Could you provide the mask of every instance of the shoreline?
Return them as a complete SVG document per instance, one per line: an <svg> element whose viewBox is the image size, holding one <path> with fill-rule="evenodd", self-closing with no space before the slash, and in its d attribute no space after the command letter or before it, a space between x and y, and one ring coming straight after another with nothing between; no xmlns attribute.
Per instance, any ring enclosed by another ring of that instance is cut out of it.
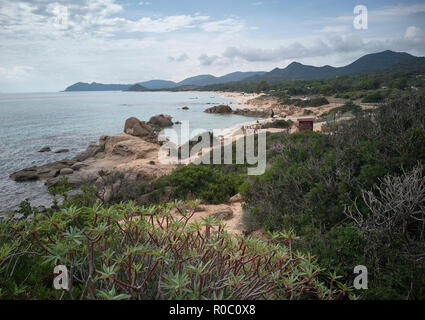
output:
<svg viewBox="0 0 425 320"><path fill-rule="evenodd" d="M42 194L46 196L46 201L38 201L35 206L50 206L50 198L48 194L47 187L53 184L58 177L62 176L59 172L63 169L67 169L72 167L77 168L81 165L80 162L84 163L83 167L75 170L70 174L65 174L69 179L71 184L74 189L78 189L78 185L83 177L89 177L90 184L94 184L98 181L97 171L103 168L111 170L116 169L127 173L133 176L137 176L137 174L161 176L168 173L176 167L171 165L167 168L158 163L156 152L152 153L149 149L153 149L151 144L146 153L142 155L135 146L138 144L145 145L137 147L142 149L149 144L142 139L121 133L114 133L107 136L114 140L113 144L108 149L109 155L103 160L102 151L83 161L76 161L75 158L79 155L67 157L63 160L57 161L49 161L44 164L38 165L34 167L24 167L18 168L8 174L9 178L17 183L30 184L42 183L45 189ZM240 105L246 104L246 96L244 102L242 93L232 92L233 93L224 92L206 92L192 91L193 94L211 94L225 98L229 104ZM247 120L221 129L226 136L231 135L244 124L252 122L252 118L247 118ZM11 178L12 174L27 170L28 180L16 180ZM9 209L5 206L0 212L0 216L4 216L11 211L15 211L19 209L18 205ZM96 141L95 138L87 141L86 148L94 147L89 141ZM250 95L249 98L253 98L258 95ZM155 161L155 166L149 163ZM44 170L49 173L38 172ZM30 201L36 196L32 195ZM114 141L116 140L128 140L126 141ZM102 135L97 138L104 138ZM206 104L204 108L209 108ZM98 145L102 143L96 142ZM27 189L32 187L28 186Z"/></svg>

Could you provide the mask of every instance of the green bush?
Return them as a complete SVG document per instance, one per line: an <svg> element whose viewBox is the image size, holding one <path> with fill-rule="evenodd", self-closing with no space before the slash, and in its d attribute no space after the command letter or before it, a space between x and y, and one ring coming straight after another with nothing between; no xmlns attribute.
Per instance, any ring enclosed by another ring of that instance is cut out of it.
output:
<svg viewBox="0 0 425 320"><path fill-rule="evenodd" d="M321 115L323 117L330 115L342 114L349 113L357 114L361 112L362 110L361 106L357 105L350 101L350 102L345 103L343 106L337 107L333 109L328 112Z"/></svg>
<svg viewBox="0 0 425 320"><path fill-rule="evenodd" d="M168 186L172 187L176 198L185 200L186 199L201 199L206 202L216 204L226 202L234 195L238 192L238 188L242 181L238 175L224 174L219 170L211 166L203 165L187 165L178 168L168 175L160 178L154 183L154 189L160 189Z"/></svg>
<svg viewBox="0 0 425 320"><path fill-rule="evenodd" d="M285 129L290 128L293 126L294 122L291 120L275 120L277 121L269 122L262 126L262 128L266 129L269 128L283 128Z"/></svg>
<svg viewBox="0 0 425 320"><path fill-rule="evenodd" d="M363 103L378 103L383 102L384 98L384 96L379 92L369 93L366 97L365 96L362 100Z"/></svg>

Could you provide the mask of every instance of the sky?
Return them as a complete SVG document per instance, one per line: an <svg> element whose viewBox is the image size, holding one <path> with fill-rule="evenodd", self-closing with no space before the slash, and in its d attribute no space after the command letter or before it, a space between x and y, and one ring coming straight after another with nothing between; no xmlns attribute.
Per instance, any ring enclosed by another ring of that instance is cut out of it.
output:
<svg viewBox="0 0 425 320"><path fill-rule="evenodd" d="M425 1L361 0L286 1L282 0L148 0L0 0L0 92L50 92L59 91L76 82L124 83L128 84L154 79L180 81L187 77L202 74L211 74L219 76L236 71L269 71L277 67L282 68L294 61L317 66L326 65L343 66L366 54L386 50L403 51L419 56L425 56ZM358 15L353 11L357 5L363 5L367 10L367 29L363 20L361 30L352 23Z"/></svg>

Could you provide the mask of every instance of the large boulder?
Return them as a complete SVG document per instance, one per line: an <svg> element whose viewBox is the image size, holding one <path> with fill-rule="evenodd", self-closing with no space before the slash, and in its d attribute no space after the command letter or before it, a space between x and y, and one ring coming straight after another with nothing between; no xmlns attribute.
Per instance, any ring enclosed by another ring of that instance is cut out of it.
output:
<svg viewBox="0 0 425 320"><path fill-rule="evenodd" d="M40 179L36 169L30 168L26 169L24 169L14 173L10 175L10 178L17 182L32 181Z"/></svg>
<svg viewBox="0 0 425 320"><path fill-rule="evenodd" d="M69 168L64 168L60 170L60 175L68 175L73 174L74 170L73 172L73 169Z"/></svg>
<svg viewBox="0 0 425 320"><path fill-rule="evenodd" d="M219 210L211 214L211 216L213 216L219 220L228 220L232 219L234 214L233 215L233 210L229 207L221 210Z"/></svg>
<svg viewBox="0 0 425 320"><path fill-rule="evenodd" d="M72 160L62 160L51 163L37 167L33 167L21 170L11 174L10 178L18 182L30 181L39 180L43 180L59 176L61 170L65 168L69 168L76 163Z"/></svg>
<svg viewBox="0 0 425 320"><path fill-rule="evenodd" d="M226 105L217 105L219 106L215 106L207 109L203 112L210 113L227 114L231 114L233 111L231 107Z"/></svg>
<svg viewBox="0 0 425 320"><path fill-rule="evenodd" d="M241 194L237 193L239 194L237 194L233 196L229 199L229 203L237 203L242 201L242 197Z"/></svg>
<svg viewBox="0 0 425 320"><path fill-rule="evenodd" d="M150 118L148 124L155 126L162 127L168 127L173 126L172 118L170 115L166 115L160 114L161 115L156 115Z"/></svg>
<svg viewBox="0 0 425 320"><path fill-rule="evenodd" d="M131 117L126 120L124 128L124 133L139 137L144 137L153 136L154 132L150 126L145 122L138 119L134 117Z"/></svg>

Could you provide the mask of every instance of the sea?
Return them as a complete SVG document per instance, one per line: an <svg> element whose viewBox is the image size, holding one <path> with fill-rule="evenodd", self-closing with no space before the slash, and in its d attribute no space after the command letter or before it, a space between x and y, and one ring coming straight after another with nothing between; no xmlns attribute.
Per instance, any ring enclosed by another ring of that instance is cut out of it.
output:
<svg viewBox="0 0 425 320"><path fill-rule="evenodd" d="M91 140L97 142L102 134L114 134L123 132L125 120L130 117L136 117L147 122L151 116L158 114L170 114L174 121L188 121L191 129L199 129L208 130L228 128L255 120L243 116L210 114L203 112L206 108L220 104L226 104L236 101L218 94L207 92L66 92L44 93L16 93L10 94L0 93L0 215L17 208L22 201L28 198L33 206L48 206L52 202L44 184L38 181L17 183L9 178L10 174L21 169L70 158L85 150ZM40 148L49 146L53 152L39 153ZM60 149L69 149L69 153L53 153ZM179 128L176 124L173 128L179 133ZM182 110L186 105L190 110Z"/></svg>

